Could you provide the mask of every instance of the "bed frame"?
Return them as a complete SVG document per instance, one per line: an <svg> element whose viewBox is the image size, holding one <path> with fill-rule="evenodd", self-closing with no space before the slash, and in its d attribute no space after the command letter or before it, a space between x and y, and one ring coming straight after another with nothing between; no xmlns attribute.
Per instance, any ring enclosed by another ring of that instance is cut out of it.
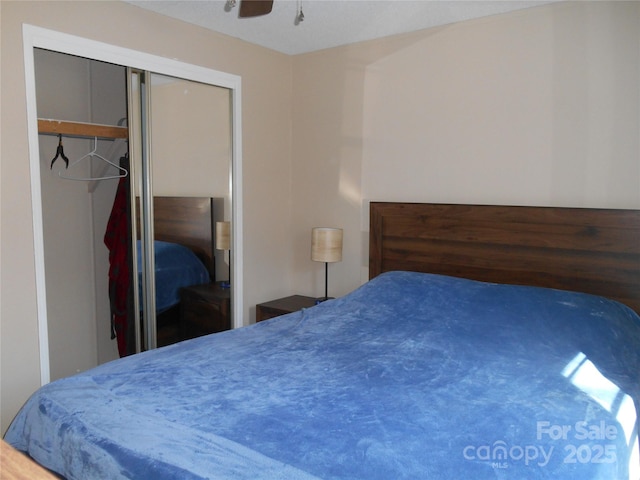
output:
<svg viewBox="0 0 640 480"><path fill-rule="evenodd" d="M629 210L437 204L371 202L370 207L370 235L369 278L394 269L450 275L491 282L539 286L590 293L620 301L640 313L640 210Z"/></svg>

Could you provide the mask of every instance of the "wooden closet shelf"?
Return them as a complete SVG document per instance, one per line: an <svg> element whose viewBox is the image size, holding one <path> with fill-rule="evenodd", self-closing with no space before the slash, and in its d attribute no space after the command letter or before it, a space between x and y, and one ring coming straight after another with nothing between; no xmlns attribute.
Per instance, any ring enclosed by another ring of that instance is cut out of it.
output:
<svg viewBox="0 0 640 480"><path fill-rule="evenodd" d="M68 136L109 138L113 139L122 138L128 138L128 128L126 127L76 122L63 121L47 119L38 119L38 131L42 134L60 134Z"/></svg>

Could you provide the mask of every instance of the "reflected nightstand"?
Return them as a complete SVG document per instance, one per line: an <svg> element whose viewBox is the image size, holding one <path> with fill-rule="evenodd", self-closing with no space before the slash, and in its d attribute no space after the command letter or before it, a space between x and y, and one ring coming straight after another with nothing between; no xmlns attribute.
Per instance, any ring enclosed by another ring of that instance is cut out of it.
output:
<svg viewBox="0 0 640 480"><path fill-rule="evenodd" d="M200 336L231 329L230 288L222 288L217 282L186 287L181 289L181 323L184 339L194 338Z"/></svg>

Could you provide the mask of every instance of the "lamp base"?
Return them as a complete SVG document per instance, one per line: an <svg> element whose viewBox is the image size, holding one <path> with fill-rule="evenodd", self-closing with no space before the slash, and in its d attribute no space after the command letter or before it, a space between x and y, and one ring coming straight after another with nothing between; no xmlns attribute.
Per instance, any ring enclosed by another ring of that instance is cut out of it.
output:
<svg viewBox="0 0 640 480"><path fill-rule="evenodd" d="M315 304L317 305L325 301L330 300L335 298L333 297L320 297L315 299Z"/></svg>

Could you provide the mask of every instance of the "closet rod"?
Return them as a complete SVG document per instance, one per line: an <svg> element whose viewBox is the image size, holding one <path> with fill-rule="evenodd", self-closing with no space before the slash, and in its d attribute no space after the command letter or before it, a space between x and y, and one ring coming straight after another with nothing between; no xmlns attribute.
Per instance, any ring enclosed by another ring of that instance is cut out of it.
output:
<svg viewBox="0 0 640 480"><path fill-rule="evenodd" d="M128 138L128 128L116 126L76 122L63 121L48 119L38 119L38 131L42 134L60 134L69 136L86 137L93 137L113 139L122 138Z"/></svg>

